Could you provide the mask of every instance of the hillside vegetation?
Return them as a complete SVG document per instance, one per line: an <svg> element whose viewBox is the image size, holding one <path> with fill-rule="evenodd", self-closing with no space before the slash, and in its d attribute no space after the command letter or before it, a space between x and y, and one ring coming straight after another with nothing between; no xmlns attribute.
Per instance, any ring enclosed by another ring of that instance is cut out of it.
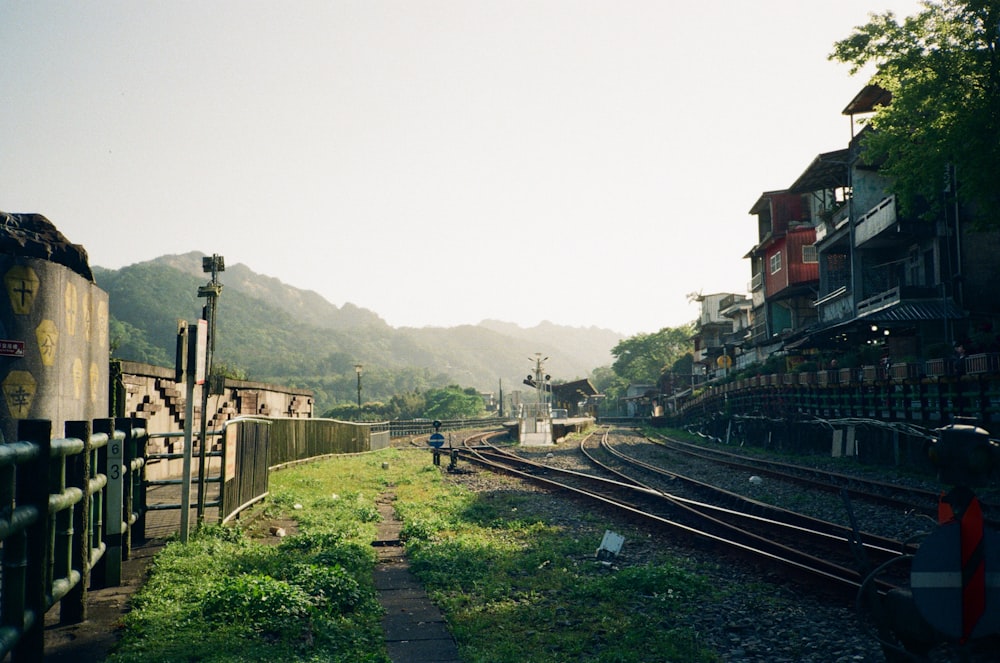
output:
<svg viewBox="0 0 1000 663"><path fill-rule="evenodd" d="M384 401L392 396L454 384L492 392L522 389L521 381L532 370L536 351L550 358L545 366L556 382L588 377L595 368L611 364L611 350L623 337L607 329L564 327L545 322L529 330L496 320L450 328L393 328L373 312L348 303L338 308L316 293L291 287L272 277L256 274L248 267L237 263L219 275L223 288L217 308L216 363L245 379L311 389L316 393L318 413L338 403L353 402L357 396L356 364L362 364L362 401ZM198 287L210 281L202 271L202 253L163 257L115 270L94 267L97 284L109 294L113 357L165 366L172 366L178 320L195 321L206 301L197 297Z"/></svg>

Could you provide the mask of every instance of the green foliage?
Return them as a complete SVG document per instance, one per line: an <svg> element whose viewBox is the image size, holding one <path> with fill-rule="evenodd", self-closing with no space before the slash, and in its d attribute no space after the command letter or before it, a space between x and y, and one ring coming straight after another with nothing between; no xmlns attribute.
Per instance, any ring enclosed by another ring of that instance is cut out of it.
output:
<svg viewBox="0 0 1000 663"><path fill-rule="evenodd" d="M410 391L390 398L388 403L365 402L359 410L356 404L348 403L337 405L324 411L322 417L355 421L381 421L397 419L450 419L477 418L485 416L485 405L477 390L473 388L463 388L458 385L450 385L443 388L430 389L423 393Z"/></svg>
<svg viewBox="0 0 1000 663"><path fill-rule="evenodd" d="M325 413L339 404L357 404L357 375L353 366L362 363L362 412L340 409L334 418L371 420L404 419L423 416L428 406L423 396L429 389L442 389L460 379L463 385L496 392L499 385L520 384L526 358L539 349L558 357L559 379L571 380L587 374L595 365L607 363L608 350L619 336L606 330L582 330L549 325L532 330L501 324L439 328L390 328L373 313L347 303L339 309L312 292L299 290L253 272L236 262L221 276L224 288L218 301L217 338L214 360L221 372L231 377L311 390L315 395L315 413ZM115 358L172 367L178 319L192 322L200 317L204 300L197 297L198 288L206 282L198 253L181 256L168 256L116 270L94 268L98 285L108 293Z"/></svg>
<svg viewBox="0 0 1000 663"><path fill-rule="evenodd" d="M622 390L627 386L627 382L617 375L610 366L605 366L594 369L590 375L589 378L598 393L609 394L616 390Z"/></svg>
<svg viewBox="0 0 1000 663"><path fill-rule="evenodd" d="M385 414L387 419L412 419L421 417L427 408L427 400L425 394L415 390L396 394L391 397L388 403Z"/></svg>
<svg viewBox="0 0 1000 663"><path fill-rule="evenodd" d="M372 573L375 557L370 545L371 530L356 520L372 521L371 513L358 507L368 502L359 492L351 493L347 509L331 498L329 478L316 477L305 466L287 491L278 481L272 482L274 506L278 513L309 514L300 523L301 532L285 539L276 547L253 542L239 529L219 527L199 528L184 545L173 541L157 557L150 578L134 600L120 645L109 660L113 663L154 660L180 663L190 661L323 661L387 663L380 628L381 609L374 596ZM308 523L319 523L318 530Z"/></svg>
<svg viewBox="0 0 1000 663"><path fill-rule="evenodd" d="M691 337L694 333L694 322L674 328L664 328L654 334L641 334L621 340L612 350L615 360L610 368L595 369L590 378L598 392L606 396L603 407L612 412L617 408L618 399L625 396L629 384L661 385L666 391L687 383L690 379L693 358L690 352Z"/></svg>
<svg viewBox="0 0 1000 663"><path fill-rule="evenodd" d="M185 546L174 541L157 558L151 575L127 619L120 644L109 663L216 661L316 661L388 663L380 626L381 613L373 594L372 524L349 519L370 517L363 507L391 483L399 517L404 521L409 559L448 621L465 661L560 663L567 661L643 662L648 660L704 663L719 660L699 646L698 636L684 627L686 616L703 597L710 601L719 589L708 585L683 560L664 556L611 569L595 562L592 555L607 524L599 515L572 536L553 517L552 496L515 490L475 493L446 482L427 455L391 450L301 465L272 475L270 503L278 516L296 516L300 530L272 547L249 541L242 532L219 528L200 529Z"/></svg>
<svg viewBox="0 0 1000 663"><path fill-rule="evenodd" d="M359 582L342 567L335 565L328 565L324 560L324 564L299 564L292 566L289 580L294 586L299 587L311 598L311 604L336 614L349 612L362 605L366 597Z"/></svg>
<svg viewBox="0 0 1000 663"><path fill-rule="evenodd" d="M134 361L164 366L171 365L174 361L173 357L169 357L164 349L150 342L144 330L110 316L108 324L109 328L111 358L125 358Z"/></svg>
<svg viewBox="0 0 1000 663"><path fill-rule="evenodd" d="M450 385L444 388L430 390L426 395L427 406L423 416L432 419L448 419L477 418L483 416L485 412L485 407L481 397L475 389L471 388L464 389L457 385Z"/></svg>
<svg viewBox="0 0 1000 663"><path fill-rule="evenodd" d="M202 604L202 614L210 627L226 624L245 628L255 633L267 636L300 638L313 606L309 596L303 589L284 581L265 576L245 575L223 578L209 590Z"/></svg>
<svg viewBox="0 0 1000 663"><path fill-rule="evenodd" d="M662 373L669 370L691 349L691 337L694 333L693 323L679 327L673 328L664 328L653 334L641 334L622 340L611 350L615 360L611 367L618 376L630 383L657 384Z"/></svg>
<svg viewBox="0 0 1000 663"><path fill-rule="evenodd" d="M226 378L245 381L250 380L250 376L247 370L234 364L227 362L213 361L212 371L213 375L218 375Z"/></svg>
<svg viewBox="0 0 1000 663"><path fill-rule="evenodd" d="M472 502L455 500L442 504L411 504L406 521L419 520L420 540L408 540L412 568L446 613L465 660L499 662L531 660L538 663L553 663L572 660L641 662L646 661L713 661L713 654L700 650L696 635L683 629L684 615L693 608L691 598L711 596L715 590L696 575L665 558L610 571L591 559L603 529L596 525L589 536L572 537L545 516L547 497L510 491L476 495ZM492 635L487 640L480 636L486 630Z"/></svg>
<svg viewBox="0 0 1000 663"><path fill-rule="evenodd" d="M890 12L872 16L867 24L857 27L852 35L836 43L831 58L851 65L851 74L870 63L879 68L872 81L892 93L891 104L881 107L870 121L874 130L865 137L863 158L869 163L879 165L880 171L890 178L904 213L933 220L941 217L954 201L943 192L951 186L951 166L957 179L959 201L968 205L981 227L1000 227L1000 187L1000 75L1000 4L993 0L946 0L925 3L922 12L901 22Z"/></svg>

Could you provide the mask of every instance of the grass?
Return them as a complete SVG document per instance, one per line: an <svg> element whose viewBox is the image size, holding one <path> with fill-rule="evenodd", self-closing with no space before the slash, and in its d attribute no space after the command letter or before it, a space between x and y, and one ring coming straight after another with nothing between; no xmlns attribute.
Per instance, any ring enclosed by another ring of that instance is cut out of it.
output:
<svg viewBox="0 0 1000 663"><path fill-rule="evenodd" d="M272 474L266 516L296 519L299 532L270 547L253 539L253 532L213 527L202 529L184 545L172 541L159 556L125 623L123 640L109 661L320 661L388 663L380 628L381 610L371 582L375 556L371 545L379 518L375 500L383 493L394 493L411 567L445 615L465 663L488 662L711 662L719 659L699 646L698 637L683 625L696 596L711 596L715 590L682 562L657 553L651 544L642 561L612 567L598 562L594 554L605 529L622 529L598 515L585 515L567 522L566 510L552 509L554 497L519 489L512 481L501 489L476 493L446 479L427 453L390 449L375 453L331 459Z"/></svg>

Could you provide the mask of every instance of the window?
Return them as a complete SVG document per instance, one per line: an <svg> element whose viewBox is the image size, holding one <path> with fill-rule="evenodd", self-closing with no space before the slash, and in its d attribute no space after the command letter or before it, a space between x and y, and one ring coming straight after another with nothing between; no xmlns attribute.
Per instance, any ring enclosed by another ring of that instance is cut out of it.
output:
<svg viewBox="0 0 1000 663"><path fill-rule="evenodd" d="M817 251L815 245L804 245L802 248L802 263L818 263L818 258Z"/></svg>
<svg viewBox="0 0 1000 663"><path fill-rule="evenodd" d="M769 260L770 264L770 273L774 274L781 270L781 253L779 252L772 255Z"/></svg>

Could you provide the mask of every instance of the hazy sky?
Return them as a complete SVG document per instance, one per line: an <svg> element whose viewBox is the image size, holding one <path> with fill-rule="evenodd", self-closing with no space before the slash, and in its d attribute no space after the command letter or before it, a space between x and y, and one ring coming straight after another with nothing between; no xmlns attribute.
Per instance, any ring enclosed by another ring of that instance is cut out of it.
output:
<svg viewBox="0 0 1000 663"><path fill-rule="evenodd" d="M877 12L916 13L917 0L471 1L35 1L0 1L0 211L43 213L73 242L86 247L92 264L114 269L162 255L201 251L320 294L338 306L348 302L373 310L394 326L450 326L494 318L531 327L541 321L610 328L629 335L681 324L697 317L686 293L745 292L750 277L746 254L756 241L755 220L747 212L763 191L788 187L818 154L847 146L851 122L839 113L867 80L826 59L834 43Z"/></svg>

